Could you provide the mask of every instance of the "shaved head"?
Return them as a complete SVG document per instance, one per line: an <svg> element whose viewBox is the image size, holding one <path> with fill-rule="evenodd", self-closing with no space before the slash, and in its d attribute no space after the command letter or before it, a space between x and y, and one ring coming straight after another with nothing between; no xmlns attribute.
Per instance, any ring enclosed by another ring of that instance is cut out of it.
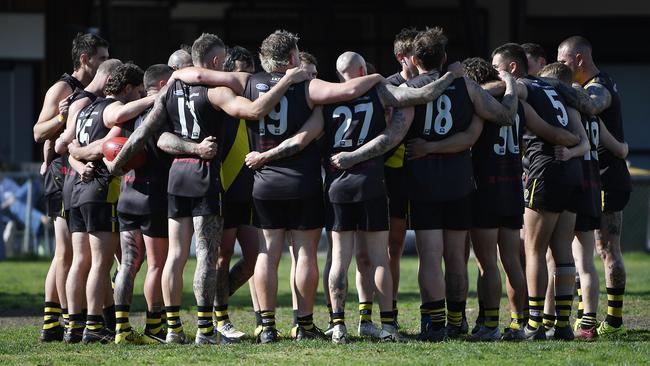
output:
<svg viewBox="0 0 650 366"><path fill-rule="evenodd" d="M571 53L591 54L592 48L591 43L585 38L581 36L572 36L562 41L558 47L558 50L563 49Z"/></svg>
<svg viewBox="0 0 650 366"><path fill-rule="evenodd" d="M351 51L347 51L340 55L337 60L336 65L337 71L342 78L346 80L357 77L365 75L367 72L366 67L366 63L364 59L360 54Z"/></svg>
<svg viewBox="0 0 650 366"><path fill-rule="evenodd" d="M185 67L192 66L192 58L190 53L183 49L179 49L170 55L167 65L172 68L176 70L181 69Z"/></svg>
<svg viewBox="0 0 650 366"><path fill-rule="evenodd" d="M573 36L562 41L558 47L557 61L562 63L568 67L573 74L574 81L582 84L598 72L597 68L594 63L592 56L592 47L590 42L585 38L581 36Z"/></svg>
<svg viewBox="0 0 650 366"><path fill-rule="evenodd" d="M111 75L122 63L119 59L111 59L104 61L99 67L96 75L101 76L99 77Z"/></svg>

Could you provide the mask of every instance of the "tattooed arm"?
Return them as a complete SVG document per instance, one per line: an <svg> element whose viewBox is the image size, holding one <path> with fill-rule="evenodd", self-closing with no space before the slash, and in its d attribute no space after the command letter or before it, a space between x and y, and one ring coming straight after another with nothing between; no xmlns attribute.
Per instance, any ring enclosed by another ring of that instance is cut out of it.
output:
<svg viewBox="0 0 650 366"><path fill-rule="evenodd" d="M585 89L578 85L569 86L560 80L551 78L541 78L546 82L553 86L567 103L582 113L589 115L596 115L600 113L611 105L611 94L603 85L596 83L592 83Z"/></svg>
<svg viewBox="0 0 650 366"><path fill-rule="evenodd" d="M463 76L461 67L461 72L457 73L452 72L448 72L442 77L420 88L398 87L388 84L377 85L377 91L382 103L386 106L400 107L424 104L434 100L439 97L452 82L457 78Z"/></svg>
<svg viewBox="0 0 650 366"><path fill-rule="evenodd" d="M322 106L318 106L313 110L311 115L299 131L291 137L283 141L277 146L264 152L253 151L247 154L245 160L247 166L252 169L258 169L268 162L277 160L291 156L301 151L311 142L322 133L324 122L322 110Z"/></svg>
<svg viewBox="0 0 650 366"><path fill-rule="evenodd" d="M517 109L517 101L516 80L508 73L503 71L498 74L505 82L506 86L505 93L500 103L486 91L473 81L465 77L468 92L474 106L474 110L477 115L483 119L493 122L499 125L512 125Z"/></svg>
<svg viewBox="0 0 650 366"><path fill-rule="evenodd" d="M458 153L470 149L480 136L483 128L483 120L474 113L471 123L466 130L455 134L445 139L437 141L426 141L420 138L409 140L406 146L406 153L409 160L417 159L433 153L442 154Z"/></svg>
<svg viewBox="0 0 650 366"><path fill-rule="evenodd" d="M202 142L198 143L184 139L170 132L164 132L159 138L156 145L163 151L173 156L184 155L194 155L199 157L204 160L211 160L216 154L218 145L214 136L207 136Z"/></svg>
<svg viewBox="0 0 650 366"><path fill-rule="evenodd" d="M341 152L331 157L330 160L331 164L340 169L347 169L359 163L370 159L385 153L398 144L404 137L410 127L414 114L414 109L411 107L397 109L393 112L390 125L378 136L374 138L357 149L349 152Z"/></svg>

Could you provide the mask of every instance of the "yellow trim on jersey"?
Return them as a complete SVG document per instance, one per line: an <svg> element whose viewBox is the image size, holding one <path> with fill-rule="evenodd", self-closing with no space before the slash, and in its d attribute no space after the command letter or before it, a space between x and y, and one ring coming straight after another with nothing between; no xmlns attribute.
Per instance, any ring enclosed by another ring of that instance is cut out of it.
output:
<svg viewBox="0 0 650 366"><path fill-rule="evenodd" d="M399 168L403 167L405 151L405 146L404 144L400 144L395 152L392 156L387 159L384 165L387 167L392 168Z"/></svg>
<svg viewBox="0 0 650 366"><path fill-rule="evenodd" d="M529 208L532 208L533 204L534 196L536 185L537 179L534 179L533 185L532 188L530 195Z"/></svg>
<svg viewBox="0 0 650 366"><path fill-rule="evenodd" d="M605 205L605 191L602 191L601 189L601 210L604 211Z"/></svg>
<svg viewBox="0 0 650 366"><path fill-rule="evenodd" d="M113 177L109 183L108 188L108 192L106 201L109 203L116 203L118 200L120 192L121 178L122 177Z"/></svg>
<svg viewBox="0 0 650 366"><path fill-rule="evenodd" d="M246 155L250 152L250 148L247 134L246 121L243 119L239 119L239 124L235 138L231 148L224 160L220 171L222 184L224 191L227 191L232 184L243 167Z"/></svg>

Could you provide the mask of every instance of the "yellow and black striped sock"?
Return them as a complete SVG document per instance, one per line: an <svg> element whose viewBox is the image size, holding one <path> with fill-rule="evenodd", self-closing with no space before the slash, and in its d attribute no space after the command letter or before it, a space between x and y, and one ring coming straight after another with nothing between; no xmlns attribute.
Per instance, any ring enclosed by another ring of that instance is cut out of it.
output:
<svg viewBox="0 0 650 366"><path fill-rule="evenodd" d="M383 325L393 325L395 317L395 313L393 309L389 311L383 312L380 311L380 316L382 326Z"/></svg>
<svg viewBox="0 0 650 366"><path fill-rule="evenodd" d="M151 312L147 310L146 313L146 320L145 331L150 334L156 335L162 332L162 316L163 312L159 311L155 311Z"/></svg>
<svg viewBox="0 0 650 366"><path fill-rule="evenodd" d="M548 314L544 313L543 316L543 320L542 322L545 329L545 330L549 330L553 328L555 326L556 322L556 316L551 314Z"/></svg>
<svg viewBox="0 0 650 366"><path fill-rule="evenodd" d="M453 326L460 327L462 323L464 309L465 303L461 302L447 301L447 324Z"/></svg>
<svg viewBox="0 0 650 366"><path fill-rule="evenodd" d="M215 318L217 321L217 327L221 327L230 322L228 311L228 305L226 304L224 305L219 305L214 307L214 312Z"/></svg>
<svg viewBox="0 0 650 366"><path fill-rule="evenodd" d="M60 325L59 318L62 312L60 304L53 302L44 302L44 312L42 328L43 330L47 330L61 326Z"/></svg>
<svg viewBox="0 0 650 366"><path fill-rule="evenodd" d="M297 318L297 324L306 330L311 330L314 328L313 319L313 314L307 314L309 315L301 316L303 317L299 316Z"/></svg>
<svg viewBox="0 0 650 366"><path fill-rule="evenodd" d="M331 319L332 325L345 325L345 312L333 312L331 316Z"/></svg>
<svg viewBox="0 0 650 366"><path fill-rule="evenodd" d="M197 327L202 334L211 334L214 332L213 317L212 319L213 311L213 306L207 305L209 306L197 306Z"/></svg>
<svg viewBox="0 0 650 366"><path fill-rule="evenodd" d="M483 311L485 311L485 320L484 322L485 326L491 329L498 327L499 323L499 308L487 308Z"/></svg>
<svg viewBox="0 0 650 366"><path fill-rule="evenodd" d="M624 298L625 288L611 288L607 287L607 297L608 301L607 310L607 315L605 321L611 326L617 328L621 326L623 321L622 317L623 309L623 302Z"/></svg>
<svg viewBox="0 0 650 366"><path fill-rule="evenodd" d="M262 325L262 320L261 311L254 311L255 317L255 321L256 327Z"/></svg>
<svg viewBox="0 0 650 366"><path fill-rule="evenodd" d="M102 315L97 315L89 314L87 315L86 324L86 329L92 331L99 331L103 329L104 327L104 319Z"/></svg>
<svg viewBox="0 0 650 366"><path fill-rule="evenodd" d="M265 328L276 328L275 317L275 311L267 310L262 310L261 313L262 322L262 326Z"/></svg>
<svg viewBox="0 0 650 366"><path fill-rule="evenodd" d="M182 322L180 316L180 306L169 306L165 307L166 317L166 321L168 329L168 332L183 333L183 327Z"/></svg>
<svg viewBox="0 0 650 366"><path fill-rule="evenodd" d="M115 305L110 305L110 306L103 308L103 313L104 323L107 328L112 330L117 328L116 327L116 310Z"/></svg>
<svg viewBox="0 0 650 366"><path fill-rule="evenodd" d="M544 307L545 297L532 297L528 296L529 314L528 321L527 323L529 328L536 329L542 326L543 318L543 311Z"/></svg>
<svg viewBox="0 0 650 366"><path fill-rule="evenodd" d="M64 326L67 328L69 325L69 318L68 309L66 308L62 308L62 315Z"/></svg>
<svg viewBox="0 0 650 366"><path fill-rule="evenodd" d="M523 313L511 312L511 318L509 326L510 329L517 330L523 329L523 327L526 323L525 318Z"/></svg>
<svg viewBox="0 0 650 366"><path fill-rule="evenodd" d="M397 300L393 300L392 304L393 314L394 319L397 319L399 311L398 310L397 304Z"/></svg>
<svg viewBox="0 0 650 366"><path fill-rule="evenodd" d="M116 333L129 333L132 329L129 320L129 316L130 306L128 305L115 305L115 309L116 325L115 329Z"/></svg>
<svg viewBox="0 0 650 366"><path fill-rule="evenodd" d="M556 319L557 317L555 325L560 328L569 326L569 319L571 314L573 298L573 294L569 295L555 295Z"/></svg>
<svg viewBox="0 0 650 366"><path fill-rule="evenodd" d="M599 324L596 317L596 313L584 313L581 319L580 320L580 328L585 329L590 329L595 327Z"/></svg>
<svg viewBox="0 0 650 366"><path fill-rule="evenodd" d="M362 322L367 321L371 322L372 320L372 308L373 304L372 301L367 301L365 302L360 302L359 305L359 320Z"/></svg>
<svg viewBox="0 0 650 366"><path fill-rule="evenodd" d="M581 319L583 315L584 309L584 305L582 295L582 291L579 277L577 275L576 278L575 283L578 300L578 306L576 318Z"/></svg>
<svg viewBox="0 0 650 366"><path fill-rule="evenodd" d="M436 301L430 302L425 303L420 306L422 321L426 322L430 321L433 329L437 330L444 327L446 319L445 300L444 299Z"/></svg>
<svg viewBox="0 0 650 366"><path fill-rule="evenodd" d="M79 314L70 314L69 317L69 322L68 327L71 329L85 328L85 320L86 316L82 313L77 313Z"/></svg>
<svg viewBox="0 0 650 366"><path fill-rule="evenodd" d="M326 306L328 310L329 321L329 325L330 325L334 324L333 319L333 312L331 303L327 303Z"/></svg>

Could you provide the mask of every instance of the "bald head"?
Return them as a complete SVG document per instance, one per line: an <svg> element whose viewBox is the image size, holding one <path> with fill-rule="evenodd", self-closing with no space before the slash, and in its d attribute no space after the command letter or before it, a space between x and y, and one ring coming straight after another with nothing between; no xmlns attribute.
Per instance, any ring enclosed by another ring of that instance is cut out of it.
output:
<svg viewBox="0 0 650 366"><path fill-rule="evenodd" d="M367 74L366 63L364 59L360 54L351 51L347 51L340 55L337 60L336 64L336 68L340 78L344 80L350 80L350 79L366 75Z"/></svg>
<svg viewBox="0 0 650 366"><path fill-rule="evenodd" d="M167 65L175 70L182 69L182 68L192 66L192 58L190 53L182 49L180 49L172 53L170 57L169 57Z"/></svg>

